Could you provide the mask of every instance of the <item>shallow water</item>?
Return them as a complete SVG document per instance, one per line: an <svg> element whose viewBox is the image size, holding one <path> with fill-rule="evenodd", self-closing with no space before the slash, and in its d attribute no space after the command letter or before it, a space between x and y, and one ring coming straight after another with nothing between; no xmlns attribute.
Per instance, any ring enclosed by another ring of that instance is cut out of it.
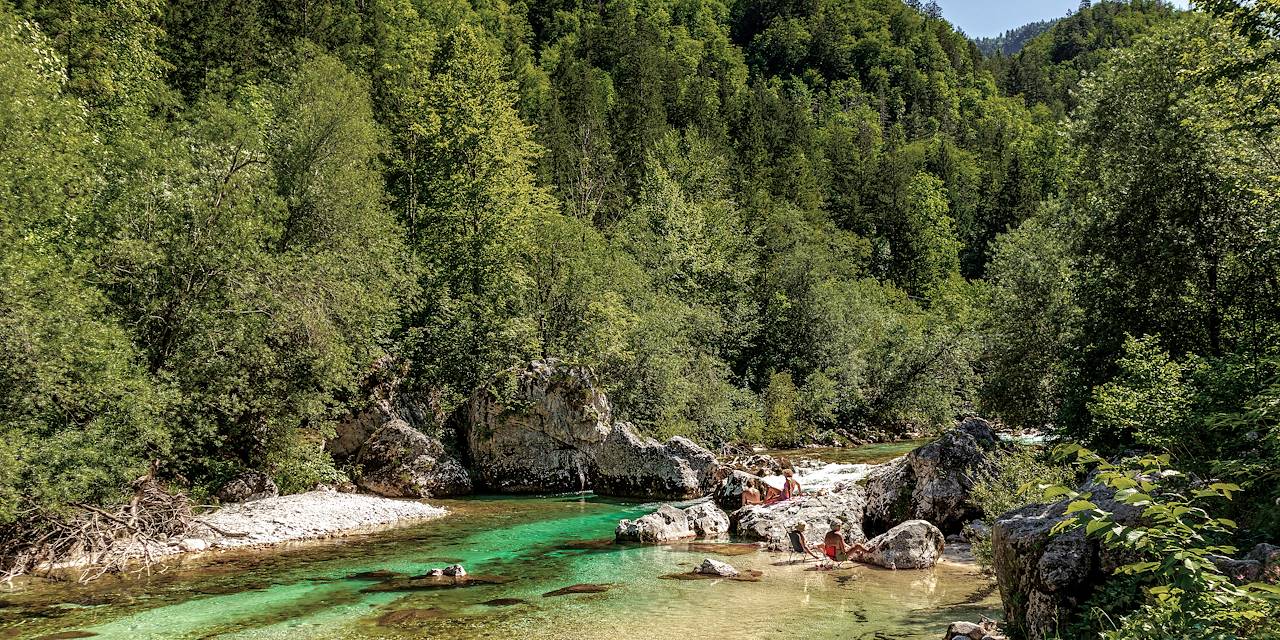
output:
<svg viewBox="0 0 1280 640"><path fill-rule="evenodd" d="M932 570L893 572L863 566L821 573L785 563L786 555L765 553L738 546L619 546L610 541L617 520L650 512L655 505L636 505L577 495L545 498L480 498L441 502L454 512L448 517L414 527L339 543L313 544L286 550L222 555L147 578L105 580L88 587L44 585L0 595L0 638L34 638L59 632L86 631L103 638L335 639L340 638L646 638L687 640L701 638L935 638L953 620L997 615L999 604L991 583L967 565L942 564ZM361 572L390 571L411 575L459 561L473 574L500 576L510 581L459 588L396 592L386 575L352 576ZM706 556L762 572L759 582L662 579L664 575L688 572ZM597 592L545 597L544 593L583 583L609 586Z"/></svg>

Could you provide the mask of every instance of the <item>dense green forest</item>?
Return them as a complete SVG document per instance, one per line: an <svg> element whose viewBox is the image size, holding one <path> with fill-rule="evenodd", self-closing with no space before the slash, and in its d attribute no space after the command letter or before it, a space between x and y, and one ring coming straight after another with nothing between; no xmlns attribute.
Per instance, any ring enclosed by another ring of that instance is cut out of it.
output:
<svg viewBox="0 0 1280 640"><path fill-rule="evenodd" d="M1188 13L1148 0L1084 6L1009 57L989 58L929 7L892 0L201 0L30 0L0 4L0 516L0 522L36 517L70 504L109 501L154 462L163 478L199 492L243 468L267 469L288 492L341 476L321 447L335 420L361 400L361 380L387 356L407 366L409 386L429 400L439 423L484 379L529 358L552 356L590 365L605 383L618 413L652 435L687 435L711 447L733 443L797 444L938 427L971 412L1068 437L1109 453L1135 448L1169 453L1184 469L1238 481L1260 506L1279 499L1280 245L1276 5L1207 0ZM1248 536L1280 532L1276 509L1239 507Z"/></svg>

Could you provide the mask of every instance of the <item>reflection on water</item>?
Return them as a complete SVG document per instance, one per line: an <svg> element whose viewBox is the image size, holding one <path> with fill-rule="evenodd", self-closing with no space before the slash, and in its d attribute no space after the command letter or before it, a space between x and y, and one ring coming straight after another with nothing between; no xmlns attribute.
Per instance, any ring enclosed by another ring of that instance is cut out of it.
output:
<svg viewBox="0 0 1280 640"><path fill-rule="evenodd" d="M928 571L894 572L864 567L822 573L786 563L784 555L754 552L740 545L695 544L666 547L619 546L610 542L616 520L649 512L653 506L620 503L587 496L542 498L480 498L443 502L454 515L412 528L341 543L306 546L289 550L225 555L149 578L104 581L88 587L46 585L0 596L0 638L30 638L67 631L93 632L100 638L225 638L229 639L450 638L733 638L934 638L953 620L996 615L999 604L987 580L968 567L947 564ZM444 588L396 590L395 582L459 561L471 572L492 578ZM759 582L712 580L665 580L660 577L690 570L706 556L762 573ZM573 586L566 595L543 595Z"/></svg>

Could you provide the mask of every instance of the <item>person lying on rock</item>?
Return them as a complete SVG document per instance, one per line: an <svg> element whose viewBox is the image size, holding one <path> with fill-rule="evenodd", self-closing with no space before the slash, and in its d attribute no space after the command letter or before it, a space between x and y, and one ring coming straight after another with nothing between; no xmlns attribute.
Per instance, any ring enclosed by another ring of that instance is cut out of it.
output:
<svg viewBox="0 0 1280 640"><path fill-rule="evenodd" d="M849 560L854 553L865 553L870 550L858 542L851 545L846 543L843 532L843 522L835 521L826 535L823 544L823 553L830 560L836 562L843 562Z"/></svg>
<svg viewBox="0 0 1280 640"><path fill-rule="evenodd" d="M766 491L764 498L764 504L771 505L800 496L803 492L798 482L794 477L793 471L789 469L784 469L781 476L771 476L762 478Z"/></svg>

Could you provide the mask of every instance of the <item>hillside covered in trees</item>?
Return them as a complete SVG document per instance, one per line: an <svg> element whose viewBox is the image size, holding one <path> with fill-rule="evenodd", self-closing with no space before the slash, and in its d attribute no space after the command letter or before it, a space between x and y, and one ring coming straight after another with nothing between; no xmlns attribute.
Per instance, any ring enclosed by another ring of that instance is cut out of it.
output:
<svg viewBox="0 0 1280 640"><path fill-rule="evenodd" d="M0 3L0 312L0 524L48 515L76 504L110 502L150 467L168 482L199 493L244 468L266 470L289 492L345 475L322 449L336 419L364 401L362 382L377 367L394 366L429 403L438 425L491 375L538 356L588 364L606 385L619 415L653 436L685 435L709 447L745 443L785 446L936 428L973 412L1073 439L1106 453L1138 448L1170 454L1185 469L1238 482L1262 504L1277 500L1280 305L1275 6L1214 0L1185 13L1149 0L1098 3L1058 22L1014 55L989 58L934 11L894 0L331 0L53 0ZM1276 509L1235 508L1248 536L1280 533Z"/></svg>

